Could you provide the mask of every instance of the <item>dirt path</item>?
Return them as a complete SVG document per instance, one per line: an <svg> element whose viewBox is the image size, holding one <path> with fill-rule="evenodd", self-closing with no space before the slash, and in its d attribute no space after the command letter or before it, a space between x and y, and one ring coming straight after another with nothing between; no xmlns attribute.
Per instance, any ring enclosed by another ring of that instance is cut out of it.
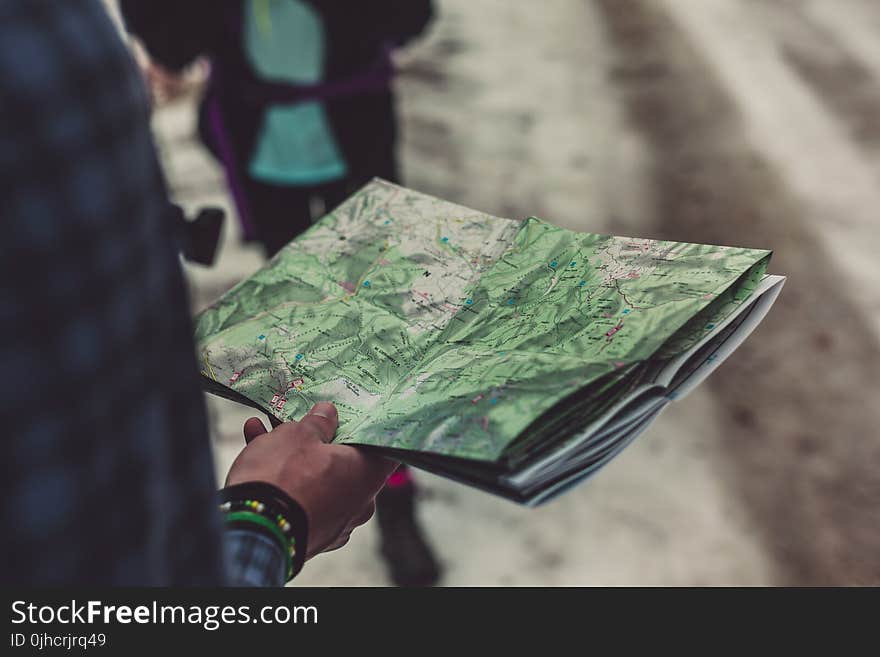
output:
<svg viewBox="0 0 880 657"><path fill-rule="evenodd" d="M772 246L776 251L772 268L790 276L787 287L765 325L708 383L724 409L722 428L730 478L758 522L775 561L780 582L804 584L880 582L880 561L874 558L880 542L880 470L880 412L870 401L880 399L880 348L862 308L839 286L847 279L835 265L825 243L802 218L807 209L749 138L740 114L682 30L651 1L618 3L613 0L599 0L624 71L619 83L632 124L652 147L654 163L652 176L657 230L666 237L699 241Z"/></svg>

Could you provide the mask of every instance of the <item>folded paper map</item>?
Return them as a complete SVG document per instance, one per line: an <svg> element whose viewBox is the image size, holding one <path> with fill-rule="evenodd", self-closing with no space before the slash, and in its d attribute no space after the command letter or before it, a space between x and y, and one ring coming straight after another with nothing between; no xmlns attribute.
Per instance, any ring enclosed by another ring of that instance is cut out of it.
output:
<svg viewBox="0 0 880 657"><path fill-rule="evenodd" d="M524 503L538 504L598 470L644 429L670 401L684 395L733 351L767 312L785 279L765 274L770 251L570 232L534 217L519 221L495 217L376 179L289 244L263 268L230 290L196 318L196 341L206 390L259 408L282 421L299 418L317 401L333 400L341 418L335 442L367 446L411 464Z"/></svg>

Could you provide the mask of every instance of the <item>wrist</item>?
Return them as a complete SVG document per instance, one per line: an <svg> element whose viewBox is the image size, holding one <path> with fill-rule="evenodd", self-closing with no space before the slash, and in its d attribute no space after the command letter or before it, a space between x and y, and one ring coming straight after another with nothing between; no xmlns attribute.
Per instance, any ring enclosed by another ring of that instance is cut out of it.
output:
<svg viewBox="0 0 880 657"><path fill-rule="evenodd" d="M308 523L306 514L302 507L281 489L265 482L248 482L225 487L220 490L220 507L227 525L233 527L241 527L253 530L263 534L278 543L284 553L287 564L287 577L288 581L298 574L304 563L307 549L308 531Z"/></svg>

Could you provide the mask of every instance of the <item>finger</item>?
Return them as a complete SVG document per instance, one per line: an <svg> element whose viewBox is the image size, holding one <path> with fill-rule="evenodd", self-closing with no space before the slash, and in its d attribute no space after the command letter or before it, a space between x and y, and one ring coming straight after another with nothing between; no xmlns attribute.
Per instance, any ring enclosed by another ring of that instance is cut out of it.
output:
<svg viewBox="0 0 880 657"><path fill-rule="evenodd" d="M350 539L352 529L346 528L335 538L321 545L314 545L310 540L307 550L306 558L310 559L320 554L338 549L344 546Z"/></svg>
<svg viewBox="0 0 880 657"><path fill-rule="evenodd" d="M345 445L332 445L331 449L344 450L346 454L345 458L350 459L352 471L357 473L357 477L352 479L349 485L350 490L365 499L370 499L376 496L386 483L388 479L401 464L397 461L377 455L362 448Z"/></svg>
<svg viewBox="0 0 880 657"><path fill-rule="evenodd" d="M384 486L387 480L397 469L400 465L399 461L369 453L365 450L352 447L358 454L363 464L363 468L367 476L367 479L371 487L376 487L377 492Z"/></svg>
<svg viewBox="0 0 880 657"><path fill-rule="evenodd" d="M250 443L255 438L260 435L267 433L267 430L261 421L255 417L250 417L245 423L243 428L244 436L246 443Z"/></svg>
<svg viewBox="0 0 880 657"><path fill-rule="evenodd" d="M337 550L345 546L350 540L351 536L351 531L345 534L340 537L330 545L321 552L328 552Z"/></svg>
<svg viewBox="0 0 880 657"><path fill-rule="evenodd" d="M338 424L338 414L334 404L327 402L319 402L313 406L311 410L299 421L299 425L309 432L319 437L322 442L327 443L331 442L335 434Z"/></svg>
<svg viewBox="0 0 880 657"><path fill-rule="evenodd" d="M352 530L357 527L362 525L369 521L374 515L376 508L375 500L371 500L362 512L354 519L350 525Z"/></svg>

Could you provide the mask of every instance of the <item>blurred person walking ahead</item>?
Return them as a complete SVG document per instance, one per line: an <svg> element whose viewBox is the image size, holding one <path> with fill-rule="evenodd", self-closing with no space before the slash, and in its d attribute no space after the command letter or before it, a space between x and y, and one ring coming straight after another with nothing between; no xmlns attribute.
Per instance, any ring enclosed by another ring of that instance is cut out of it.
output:
<svg viewBox="0 0 880 657"><path fill-rule="evenodd" d="M396 157L397 124L392 87L391 51L423 31L432 16L431 0L232 0L220 3L209 0L119 0L127 28L141 40L159 77L166 78L185 69L201 56L209 57L212 73L200 108L199 131L204 144L222 161L247 238L261 241L269 257L312 224L314 206L328 211L374 176L400 181Z"/></svg>

